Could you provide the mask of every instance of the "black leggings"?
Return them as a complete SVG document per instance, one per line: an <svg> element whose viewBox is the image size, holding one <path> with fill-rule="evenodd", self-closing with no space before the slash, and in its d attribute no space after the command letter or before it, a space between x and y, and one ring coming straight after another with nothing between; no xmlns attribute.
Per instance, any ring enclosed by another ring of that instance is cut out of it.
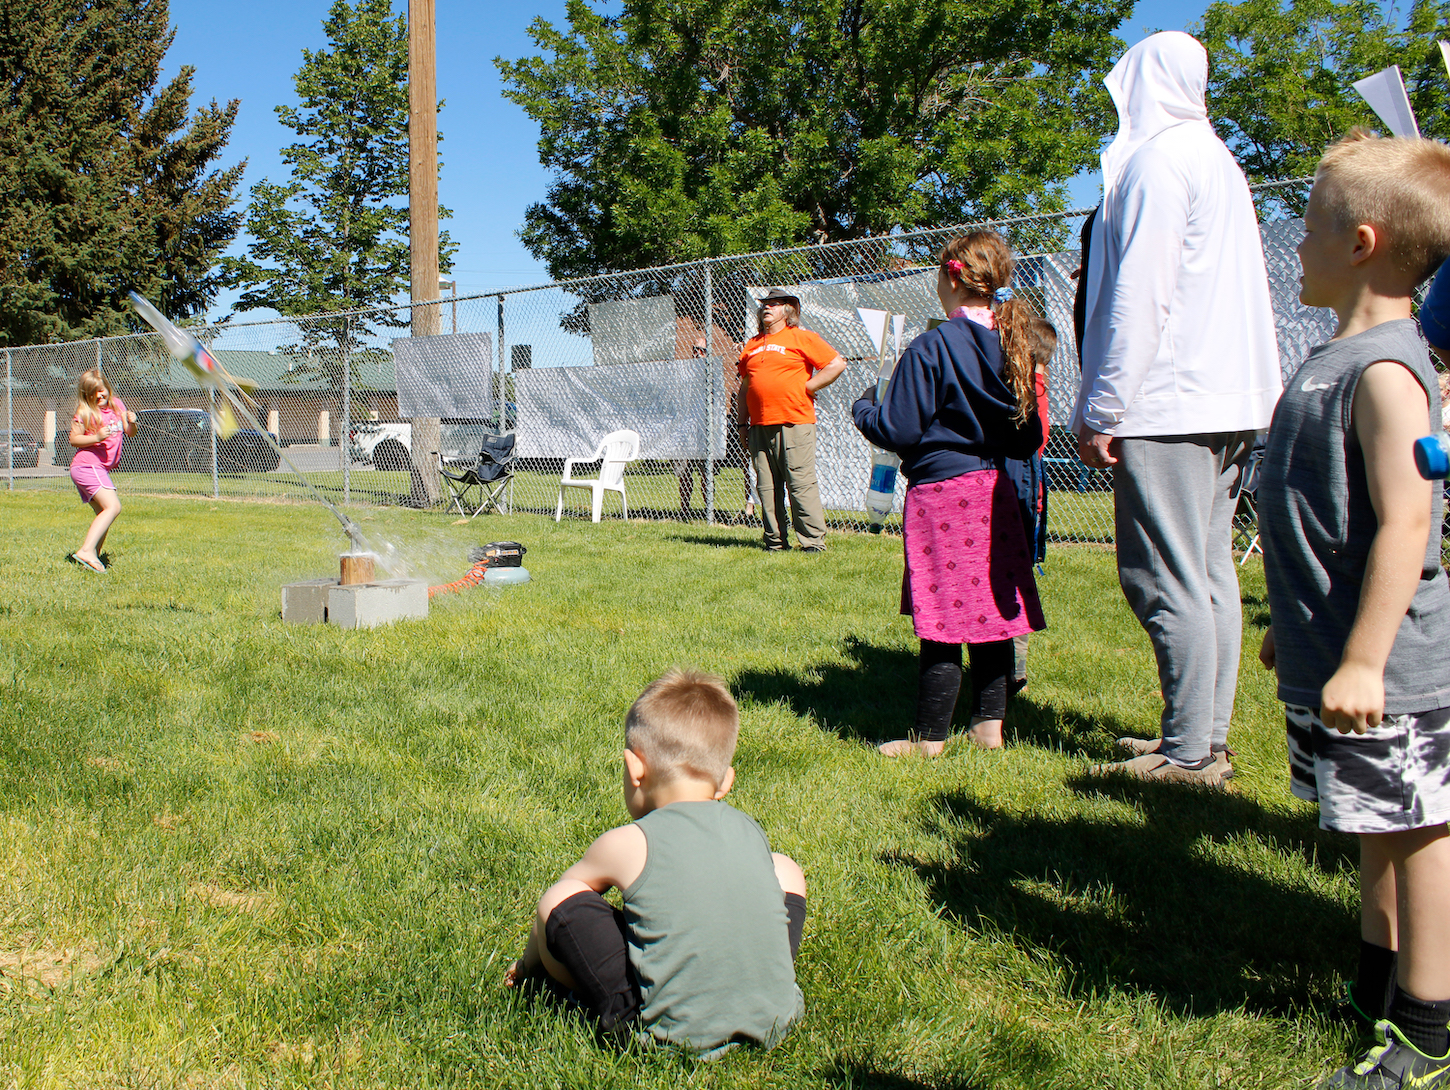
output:
<svg viewBox="0 0 1450 1090"><path fill-rule="evenodd" d="M918 701L914 736L921 741L945 741L949 735L951 722L962 681L962 652L960 644L941 643L923 639L920 651ZM1009 684L1014 668L1014 648L1012 639L968 645L968 659L972 683L972 716L987 719L1004 719Z"/></svg>
<svg viewBox="0 0 1450 1090"><path fill-rule="evenodd" d="M545 940L549 953L567 970L574 981L576 996L603 1032L628 1022L638 1015L641 1003L639 985L627 955L628 929L624 914L595 892L579 892L566 899L553 909L545 926ZM798 894L787 892L784 896L788 919L788 933L792 959L796 956L801 941L806 913L806 899Z"/></svg>

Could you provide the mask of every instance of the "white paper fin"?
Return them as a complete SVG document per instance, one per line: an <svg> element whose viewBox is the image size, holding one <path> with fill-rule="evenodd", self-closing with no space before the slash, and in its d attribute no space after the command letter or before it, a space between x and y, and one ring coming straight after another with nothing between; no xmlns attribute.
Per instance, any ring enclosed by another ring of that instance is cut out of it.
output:
<svg viewBox="0 0 1450 1090"><path fill-rule="evenodd" d="M895 353L898 357L901 355L905 324L905 315L901 314L892 315L892 323L894 335L894 345Z"/></svg>
<svg viewBox="0 0 1450 1090"><path fill-rule="evenodd" d="M865 308L856 309L879 355L883 346L888 312Z"/></svg>
<svg viewBox="0 0 1450 1090"><path fill-rule="evenodd" d="M1441 41L1438 43L1441 52L1442 58L1447 70L1447 75L1450 75L1450 42Z"/></svg>
<svg viewBox="0 0 1450 1090"><path fill-rule="evenodd" d="M1356 82L1352 85L1362 96L1395 136L1416 138L1420 135L1398 64L1392 66Z"/></svg>

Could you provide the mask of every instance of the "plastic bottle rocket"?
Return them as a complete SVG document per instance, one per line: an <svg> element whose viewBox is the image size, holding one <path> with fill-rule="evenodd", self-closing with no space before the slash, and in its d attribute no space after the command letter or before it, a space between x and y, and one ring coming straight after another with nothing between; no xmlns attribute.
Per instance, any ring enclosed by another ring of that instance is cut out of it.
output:
<svg viewBox="0 0 1450 1090"><path fill-rule="evenodd" d="M138 314L157 332L171 355L183 364L200 386L214 390L218 395L216 407L213 412L218 438L229 439L239 428L223 390L218 364L207 348L191 333L174 325L141 295L133 291L128 295Z"/></svg>
<svg viewBox="0 0 1450 1090"><path fill-rule="evenodd" d="M869 532L879 534L893 508L896 483L900 462L900 456L873 445L870 477L865 499ZM895 344L895 352L889 351L886 342L886 313L858 308L858 312L877 345L880 363L878 371L876 396L878 405L883 401L901 348L901 341L904 328L904 315L892 315Z"/></svg>

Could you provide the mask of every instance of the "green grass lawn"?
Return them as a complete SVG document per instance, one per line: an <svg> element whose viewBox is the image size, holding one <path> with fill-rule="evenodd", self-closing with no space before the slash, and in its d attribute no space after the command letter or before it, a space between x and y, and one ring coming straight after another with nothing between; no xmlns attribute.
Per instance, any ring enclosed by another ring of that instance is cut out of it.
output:
<svg viewBox="0 0 1450 1090"><path fill-rule="evenodd" d="M1358 948L1353 844L1317 830L1314 810L1288 797L1281 713L1253 656L1267 612L1258 561L1243 571L1246 641L1234 738L1238 775L1224 792L1092 780L1085 772L1120 733L1154 731L1160 705L1151 655L1116 586L1110 551L1092 545L1054 548L1040 583L1051 628L1033 639L1029 687L1009 711L1009 748L989 754L954 745L940 762L881 760L869 743L905 730L915 703L915 639L897 613L900 540L837 533L826 556L764 554L750 529L492 516L459 527L439 513L354 509L367 534L435 584L464 574L469 544L497 538L524 542L532 584L439 597L428 619L365 632L281 624L280 585L333 572L346 540L318 506L131 496L107 546L112 572L96 577L65 563L89 516L70 496L19 490L0 502L0 1087L676 1087L1087 1088L1307 1086L1346 1060L1351 1040L1323 1017ZM734 804L756 817L812 884L799 970L808 1015L779 1049L737 1052L710 1066L670 1054L604 1051L581 1026L500 988L539 892L603 830L626 819L618 787L623 714L639 689L671 664L693 664L725 675L743 710Z"/></svg>
<svg viewBox="0 0 1450 1090"><path fill-rule="evenodd" d="M1104 491L1053 491L1049 495L1049 536L1053 541L1111 543L1113 527L1112 493ZM332 502L389 505L402 504L411 490L408 472L353 470L346 481L341 470L308 472L306 479ZM625 477L631 515L654 520L682 521L679 483L668 462L652 461L633 463ZM277 473L220 473L214 488L222 498L283 499L310 500L309 491L285 467ZM122 494L213 496L213 483L210 473L114 473ZM559 475L529 470L514 474L511 499L515 512L554 515L559 495ZM715 480L716 520L722 523L741 521L746 495L743 471L735 466L718 469ZM41 490L73 494L74 487L66 476L16 478L15 490ZM861 510L826 510L829 526L865 529L867 515ZM690 501L692 521L703 521L704 485L698 470L693 474ZM585 490L571 489L565 494L567 512L589 515L590 495ZM618 515L621 507L617 494L607 493L604 502L604 513ZM890 516L886 529L900 533L900 511ZM759 526L758 513L752 525Z"/></svg>

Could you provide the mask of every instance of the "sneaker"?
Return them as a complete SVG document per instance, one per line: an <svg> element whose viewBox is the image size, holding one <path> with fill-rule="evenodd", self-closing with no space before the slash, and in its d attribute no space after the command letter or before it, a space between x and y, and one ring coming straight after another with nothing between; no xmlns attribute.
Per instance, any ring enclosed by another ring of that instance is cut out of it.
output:
<svg viewBox="0 0 1450 1090"><path fill-rule="evenodd" d="M801 546L800 551L804 553L824 553L826 550L824 545L807 545L805 546Z"/></svg>
<svg viewBox="0 0 1450 1090"><path fill-rule="evenodd" d="M1135 756L1157 753L1162 739L1146 739L1134 737L1122 737L1115 740L1117 747ZM1228 759L1238 754L1226 745L1215 744L1211 746L1211 751L1220 767L1222 780L1232 778L1235 770Z"/></svg>
<svg viewBox="0 0 1450 1090"><path fill-rule="evenodd" d="M1320 1084L1320 1090L1409 1090L1415 1088L1422 1090L1450 1087L1450 1054L1439 1058L1427 1056L1403 1038L1399 1030L1389 1020L1380 1020L1375 1027L1380 1043L1371 1048L1358 1063L1341 1068Z"/></svg>
<svg viewBox="0 0 1450 1090"><path fill-rule="evenodd" d="M1177 765L1155 752L1142 755L1123 761L1090 766L1089 773L1095 775L1122 773L1147 781L1196 784L1210 786L1221 786L1223 778L1222 766L1218 758L1201 768L1194 769Z"/></svg>

